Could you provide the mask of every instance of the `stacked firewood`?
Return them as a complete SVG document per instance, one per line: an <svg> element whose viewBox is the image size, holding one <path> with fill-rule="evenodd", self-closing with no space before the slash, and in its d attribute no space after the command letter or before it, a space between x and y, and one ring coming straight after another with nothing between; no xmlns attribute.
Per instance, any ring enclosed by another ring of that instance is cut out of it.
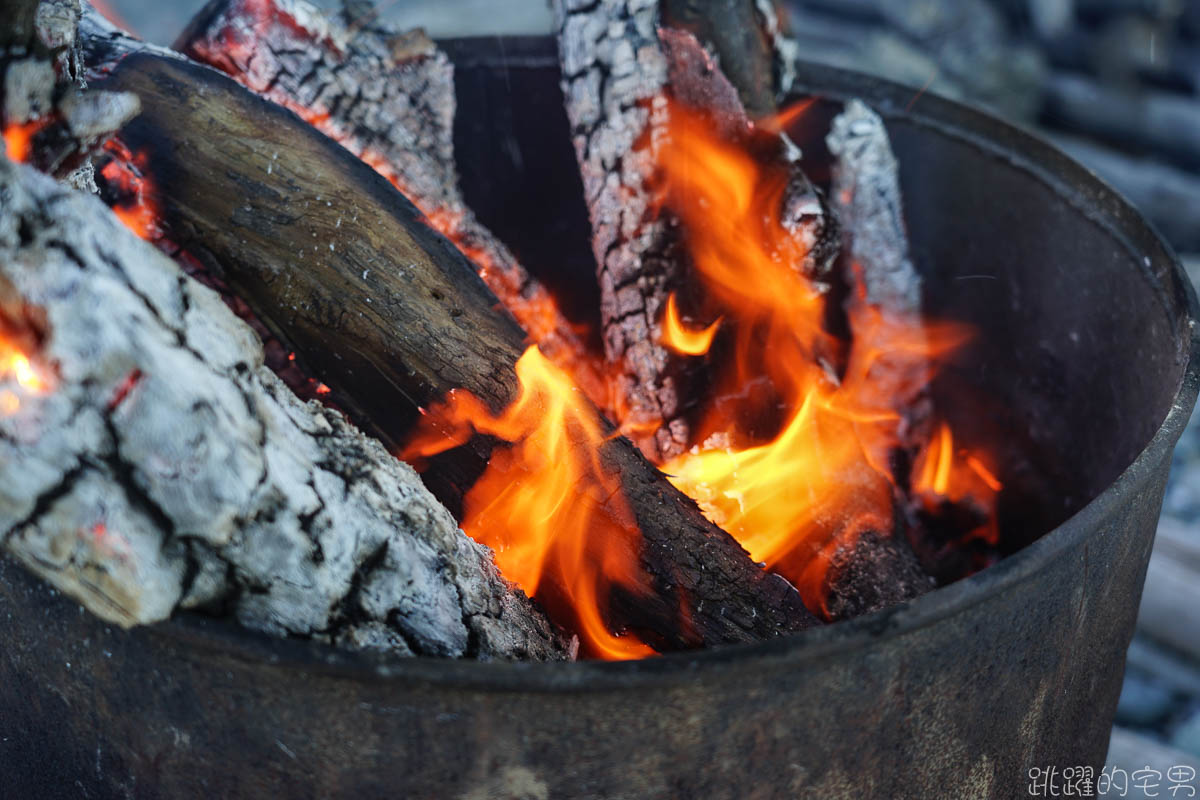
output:
<svg viewBox="0 0 1200 800"><path fill-rule="evenodd" d="M25 367L19 406L0 415L0 526L6 551L105 618L122 625L151 623L188 608L234 617L251 628L403 654L521 659L571 659L578 645L496 570L488 552L457 529L452 515L498 444L482 435L431 461L421 478L391 455L429 405L462 390L499 412L517 395L516 363L531 341L560 364L591 399L590 415L613 414L637 440L609 435L596 456L615 476L641 537L626 544L646 584L608 604L609 628L635 632L660 651L767 639L817 624L793 585L760 567L653 466L693 443L683 412L695 367L661 345L662 308L691 279L678 221L662 208L653 159L665 100L704 109L729 135L754 136L756 150L790 169L787 226L809 255L797 268L817 282L852 261L863 277L868 301L911 314L919 310L919 283L907 253L894 159L881 120L862 104L851 104L832 132L837 202L830 204L801 171L787 138L750 120L772 114L785 90L791 49L772 14L755 3L687 3L616 0L557 2L564 93L593 227L605 351L594 355L512 254L475 218L458 192L453 155L454 82L446 57L424 36L322 15L299 0L213 0L171 51L144 45L67 0L28 3L6 31L4 130L23 132L22 165L0 161L0 333ZM904 537L881 529L835 555L828 590L835 619L916 597L933 586ZM147 214L140 242L98 201L39 174L34 167L91 190L94 161L105 198ZM263 339L313 382L325 404L301 401L266 363Z"/></svg>

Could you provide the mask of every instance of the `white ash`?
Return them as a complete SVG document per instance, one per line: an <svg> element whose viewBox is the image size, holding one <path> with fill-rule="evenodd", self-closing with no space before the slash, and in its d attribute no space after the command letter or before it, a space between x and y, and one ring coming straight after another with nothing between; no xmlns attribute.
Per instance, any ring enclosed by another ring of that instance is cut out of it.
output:
<svg viewBox="0 0 1200 800"><path fill-rule="evenodd" d="M67 187L91 194L99 194L99 189L95 182L95 169L92 161L88 160L80 166L70 172L60 179L61 183Z"/></svg>
<svg viewBox="0 0 1200 800"><path fill-rule="evenodd" d="M229 612L248 627L279 634L381 646L393 653L490 658L563 659L571 650L534 607L499 576L488 550L466 537L409 468L326 408L298 401L264 365L261 344L215 294L182 274L173 262L123 228L98 199L67 190L34 170L0 159L0 316L8 332L37 323L44 331L33 361L53 385L42 393L23 391L8 374L0 388L22 394L19 411L0 418L0 540L7 552L104 619L125 626L155 622L186 606Z"/></svg>
<svg viewBox="0 0 1200 800"><path fill-rule="evenodd" d="M136 95L128 92L93 91L73 91L60 101L59 108L73 136L87 147L106 140L140 112L140 101Z"/></svg>
<svg viewBox="0 0 1200 800"><path fill-rule="evenodd" d="M53 106L53 96L56 80L54 69L49 62L33 57L14 61L8 65L4 74L4 102L3 115L6 124L19 124L38 119L49 113Z"/></svg>
<svg viewBox="0 0 1200 800"><path fill-rule="evenodd" d="M841 223L849 261L860 266L868 302L899 313L919 313L921 304L921 281L910 259L899 181L898 167L883 120L862 101L853 98L834 120L826 141L835 160L831 195Z"/></svg>

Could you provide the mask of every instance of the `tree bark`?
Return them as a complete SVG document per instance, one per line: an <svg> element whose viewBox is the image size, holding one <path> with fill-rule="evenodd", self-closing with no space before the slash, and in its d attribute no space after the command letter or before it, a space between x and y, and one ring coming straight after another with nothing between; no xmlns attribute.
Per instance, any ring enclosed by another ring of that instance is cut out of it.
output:
<svg viewBox="0 0 1200 800"><path fill-rule="evenodd" d="M649 457L662 461L679 454L692 444L688 412L700 391L702 360L671 354L661 342L661 322L668 296L673 292L690 294L693 278L678 219L662 206L661 178L656 167L658 149L667 133L668 99L711 113L725 129L749 128L750 123L738 95L753 97L755 103L773 107L774 85L761 64L738 75L745 85L733 87L696 38L686 31L660 27L660 2L637 0L556 0L563 89L593 228L593 245L601 294L601 314L606 358L616 373L614 412ZM810 260L801 267L815 276L826 272L837 242L823 201L796 167L797 182L787 206L804 211L789 221L798 235L813 244ZM685 3L671 6L682 17L695 21L698 14ZM746 0L739 15L754 15ZM694 25L713 35L716 25ZM766 87L749 83L767 79Z"/></svg>
<svg viewBox="0 0 1200 800"><path fill-rule="evenodd" d="M234 616L246 626L279 635L309 637L404 655L550 660L570 658L572 648L521 593L500 577L487 549L466 538L409 467L351 427L337 413L297 400L266 367L257 337L209 290L182 274L173 262L129 233L99 201L58 185L32 169L0 158L0 344L30 358L35 381L5 370L0 387L0 542L24 565L110 622L124 626L152 623L183 609L207 609Z"/></svg>
<svg viewBox="0 0 1200 800"><path fill-rule="evenodd" d="M136 92L144 112L122 131L122 139L152 163L162 224L168 236L221 277L252 306L272 331L293 345L343 406L388 444L403 439L417 410L456 389L467 389L498 411L512 400L516 387L514 366L525 345L522 330L501 311L465 256L423 223L417 210L369 167L282 108L266 102L216 72L176 59L137 51L139 44L105 33L90 41L91 62L109 72L100 85ZM637 556L653 583L651 598L623 605L614 625L647 631L666 649L758 640L807 627L814 622L791 585L762 571L730 537L712 524L622 437L606 443L601 457L617 472L644 538ZM475 456L486 459L487 443L475 442Z"/></svg>

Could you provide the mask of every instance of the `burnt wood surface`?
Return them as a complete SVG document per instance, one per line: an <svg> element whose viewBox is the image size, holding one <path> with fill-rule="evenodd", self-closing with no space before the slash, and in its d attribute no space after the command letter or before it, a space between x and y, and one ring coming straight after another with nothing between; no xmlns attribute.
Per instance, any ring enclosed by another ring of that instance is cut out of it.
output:
<svg viewBox="0 0 1200 800"><path fill-rule="evenodd" d="M0 333L28 356L44 387L21 391L5 376L5 397L21 397L0 419L0 548L106 621L125 627L155 623L181 611L201 609L276 635L309 638L396 655L470 656L485 659L563 660L574 650L520 592L499 575L489 551L466 537L413 471L328 409L298 401L263 363L261 344L214 293L184 275L173 261L131 234L98 199L59 185L33 169L0 159Z"/></svg>
<svg viewBox="0 0 1200 800"><path fill-rule="evenodd" d="M738 90L764 104L774 85L773 75L754 73L766 81L766 90L732 85L697 38L687 30L667 27L666 10L657 2L602 0L596 3L556 0L555 5L565 101L593 230L593 246L600 289L602 331L606 358L618 374L613 388L615 413L649 457L663 460L681 453L693 444L688 412L700 390L701 362L671 353L662 343L661 322L670 293L694 294L694 281L678 218L663 206L663 188L656 157L667 133L670 100L712 113L715 125L734 136L750 127ZM835 241L823 203L797 168L797 189L787 203L805 212L788 222L796 234L815 245L805 271L820 274ZM718 33L711 23L698 24L706 6L677 5L675 15L710 36Z"/></svg>
<svg viewBox="0 0 1200 800"><path fill-rule="evenodd" d="M375 168L399 189L472 259L484 280L548 357L571 372L594 400L602 401L606 390L582 335L561 313L545 287L531 277L506 246L482 225L462 199L454 157L453 128L456 110L453 66L443 52L420 31L394 31L371 22L369 16L349 21L323 11L302 0L213 0L196 15L174 47L197 61L218 68L257 93L292 110Z"/></svg>
<svg viewBox="0 0 1200 800"><path fill-rule="evenodd" d="M834 159L831 200L838 217L843 242L842 265L847 286L861 286L862 294L852 290L849 304L874 306L890 319L908 322L912 336L923 338L921 279L911 259L900 186L899 169L883 119L859 99L851 99L833 122L825 143ZM897 505L895 532L869 531L847 543L835 554L827 579L826 611L831 619L844 619L917 597L935 587L910 543L910 537L921 539L930 535ZM933 408L927 386L931 369L926 362L890 357L885 352L874 361L870 372L873 385L896 404L905 419L900 430L900 447L914 454L931 435ZM864 349L876 344L867 339L873 316L866 317L868 330L861 330L860 315L850 312L848 319L851 337Z"/></svg>
<svg viewBox="0 0 1200 800"><path fill-rule="evenodd" d="M746 110L757 119L777 111L774 43L772 34L754 0L661 0L661 21L664 26L688 31L713 54L723 74L736 89Z"/></svg>
<svg viewBox="0 0 1200 800"><path fill-rule="evenodd" d="M613 412L635 435L637 445L652 458L666 458L681 452L690 444L690 428L683 414L685 398L691 393L695 365L673 355L661 344L661 318L668 295L682 284L686 267L675 218L657 213L659 201L653 188L655 128L653 118L665 114L668 63L657 38L657 3L634 0L602 0L598 3L559 0L555 2L565 101L593 230L593 244L601 301L600 312L605 355L615 374Z"/></svg>
<svg viewBox="0 0 1200 800"><path fill-rule="evenodd" d="M136 92L143 102L143 114L121 132L124 141L150 158L167 235L229 284L280 338L289 342L355 419L393 446L403 438L417 409L461 387L499 410L512 399L516 388L514 365L525 345L523 333L474 273L473 265L450 243L427 227L412 204L365 164L285 110L258 97L214 71L173 58L148 53L119 55L140 45L113 34L98 35L88 52L111 69L100 85ZM618 472L644 539L638 558L653 582L653 596L622 606L626 614L614 624L646 631L664 649L757 640L808 627L813 621L790 584L761 570L735 541L711 523L622 437L606 443L601 457ZM477 442L476 457L486 456L486 447Z"/></svg>

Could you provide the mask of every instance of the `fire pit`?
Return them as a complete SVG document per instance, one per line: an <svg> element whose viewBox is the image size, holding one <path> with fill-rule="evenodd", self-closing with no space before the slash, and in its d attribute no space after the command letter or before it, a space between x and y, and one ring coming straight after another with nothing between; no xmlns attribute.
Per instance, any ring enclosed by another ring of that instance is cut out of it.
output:
<svg viewBox="0 0 1200 800"><path fill-rule="evenodd" d="M885 118L898 157L914 260L926 279L925 307L937 318L969 321L979 333L932 385L958 435L995 453L1007 482L999 513L1012 555L981 573L885 611L763 643L689 652L629 663L511 664L360 656L310 643L272 639L196 615L126 632L106 625L5 558L0 559L0 595L5 613L0 660L0 786L6 796L44 796L84 789L92 797L259 796L553 797L1024 796L1029 768L1101 766L1172 450L1200 386L1200 309L1172 254L1133 209L1089 173L1037 139L965 107L851 73L801 64L795 94L820 98L793 133L802 148L816 150L837 101L861 97ZM574 169L558 87L558 60L550 39L447 42L458 72L460 162L467 198L482 220L513 245L538 239L529 267L569 254L586 263L587 222L578 187L561 185Z"/></svg>

